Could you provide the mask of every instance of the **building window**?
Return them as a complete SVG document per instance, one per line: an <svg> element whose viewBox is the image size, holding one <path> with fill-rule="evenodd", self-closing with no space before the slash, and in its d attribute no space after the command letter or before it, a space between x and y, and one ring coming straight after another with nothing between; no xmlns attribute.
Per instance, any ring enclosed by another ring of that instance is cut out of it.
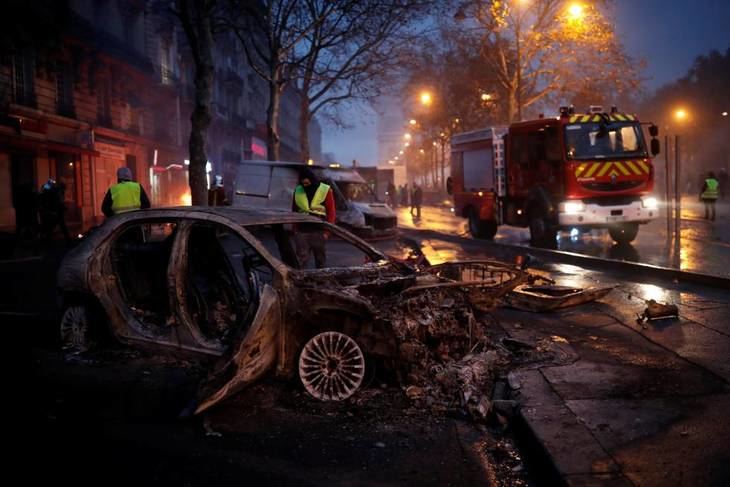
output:
<svg viewBox="0 0 730 487"><path fill-rule="evenodd" d="M99 80L99 85L97 91L97 111L98 123L111 128L112 123L111 116L111 81L107 78Z"/></svg>
<svg viewBox="0 0 730 487"><path fill-rule="evenodd" d="M36 105L34 81L34 58L33 53L27 50L16 54L13 59L13 66L14 98L16 103L23 105L34 107Z"/></svg>
<svg viewBox="0 0 730 487"><path fill-rule="evenodd" d="M56 85L57 111L59 115L73 118L75 115L74 109L73 88L73 71L71 67L68 63L61 63L57 66L56 77Z"/></svg>

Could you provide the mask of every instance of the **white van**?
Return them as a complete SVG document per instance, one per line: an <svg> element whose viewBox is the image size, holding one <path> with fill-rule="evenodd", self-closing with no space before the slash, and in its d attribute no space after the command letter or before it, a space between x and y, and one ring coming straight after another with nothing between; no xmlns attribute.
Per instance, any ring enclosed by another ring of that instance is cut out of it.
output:
<svg viewBox="0 0 730 487"><path fill-rule="evenodd" d="M323 182L331 186L334 194L337 213L336 223L364 238L374 238L394 235L397 228L397 217L391 208L379 201L371 188L355 169L314 166L306 166L301 163L262 161L242 161L236 168L232 206L257 206L280 209L291 210L294 190L298 182L299 169L307 167Z"/></svg>

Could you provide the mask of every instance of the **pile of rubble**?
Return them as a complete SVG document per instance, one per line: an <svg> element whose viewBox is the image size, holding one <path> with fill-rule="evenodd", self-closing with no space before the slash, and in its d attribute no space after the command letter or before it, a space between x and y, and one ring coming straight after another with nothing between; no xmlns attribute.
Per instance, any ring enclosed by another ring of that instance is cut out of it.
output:
<svg viewBox="0 0 730 487"><path fill-rule="evenodd" d="M389 307L387 317L392 324L399 342L399 376L407 395L418 407L427 408L435 412L454 410L468 411L475 418L484 419L491 409L489 399L497 369L506 362L506 355L490 347L486 324L475 317L468 295L457 288L436 288L403 296Z"/></svg>

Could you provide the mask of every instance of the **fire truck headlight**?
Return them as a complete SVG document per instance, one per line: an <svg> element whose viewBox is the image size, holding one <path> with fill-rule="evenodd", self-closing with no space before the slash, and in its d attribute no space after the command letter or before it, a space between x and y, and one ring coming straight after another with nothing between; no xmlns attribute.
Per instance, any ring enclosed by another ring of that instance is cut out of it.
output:
<svg viewBox="0 0 730 487"><path fill-rule="evenodd" d="M568 215L572 215L580 213L584 211L586 207L584 203L579 201L569 201L571 202L566 202L562 204L563 208L563 213Z"/></svg>
<svg viewBox="0 0 730 487"><path fill-rule="evenodd" d="M643 199L642 200L642 206L646 209L653 210L657 210L658 208L658 200L654 197L648 197Z"/></svg>

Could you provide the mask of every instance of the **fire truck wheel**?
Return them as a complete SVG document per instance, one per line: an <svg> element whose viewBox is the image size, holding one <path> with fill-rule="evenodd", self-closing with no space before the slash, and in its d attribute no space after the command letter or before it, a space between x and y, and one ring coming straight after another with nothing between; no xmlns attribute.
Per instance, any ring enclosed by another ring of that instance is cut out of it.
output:
<svg viewBox="0 0 730 487"><path fill-rule="evenodd" d="M555 245L556 230L548 221L543 211L534 210L530 212L529 219L530 241L531 245L544 247L545 246Z"/></svg>
<svg viewBox="0 0 730 487"><path fill-rule="evenodd" d="M475 210L472 210L469 214L469 231L474 238L485 239L493 239L497 231L497 226L496 222L485 220L481 220Z"/></svg>
<svg viewBox="0 0 730 487"><path fill-rule="evenodd" d="M621 244L627 244L633 241L636 237L638 233L639 227L638 223L626 223L622 224L619 224L615 226L609 227L609 233L611 237L616 243Z"/></svg>

